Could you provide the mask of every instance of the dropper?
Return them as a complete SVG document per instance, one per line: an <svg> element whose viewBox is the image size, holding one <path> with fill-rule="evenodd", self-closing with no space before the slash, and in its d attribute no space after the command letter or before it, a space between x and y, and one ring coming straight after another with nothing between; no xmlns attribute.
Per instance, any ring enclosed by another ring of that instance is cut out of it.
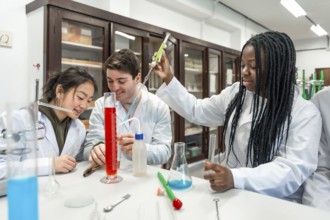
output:
<svg viewBox="0 0 330 220"><path fill-rule="evenodd" d="M149 71L145 77L143 82L140 87L136 97L134 99L125 117L124 121L126 121L129 117L134 107L142 89L145 85L148 80L151 73L154 67L160 62L164 49L166 49L166 44L171 34L168 32L166 32L166 35L158 51L155 56L154 55L152 61L149 65Z"/></svg>
<svg viewBox="0 0 330 220"><path fill-rule="evenodd" d="M138 131L135 133L141 134L141 130L140 123L139 119L135 117L132 117L132 118L124 120L124 121L119 124L119 126L121 126L128 122L132 121L132 120L136 121L137 125L137 127Z"/></svg>

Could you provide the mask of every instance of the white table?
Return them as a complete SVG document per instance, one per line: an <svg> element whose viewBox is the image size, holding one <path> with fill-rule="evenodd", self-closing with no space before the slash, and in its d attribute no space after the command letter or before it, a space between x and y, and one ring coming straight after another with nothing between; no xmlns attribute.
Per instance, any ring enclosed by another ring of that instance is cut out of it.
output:
<svg viewBox="0 0 330 220"><path fill-rule="evenodd" d="M55 195L50 197L42 194L49 177L39 177L39 214L40 220L57 220L61 219L80 220L89 220L90 215L95 208L95 203L81 208L69 208L64 205L65 201L70 198L84 196L88 195L93 197L98 205L98 209L102 215L102 220L106 219L129 220L139 219L166 220L198 220L216 220L216 210L213 198L220 198L219 207L221 220L234 220L238 219L251 220L293 219L306 220L316 219L319 220L330 220L330 212L320 210L278 199L247 191L234 189L223 193L214 193L209 190L209 185L208 181L197 178L193 178L193 188L187 191L173 191L176 196L183 202L183 206L180 211L170 209L169 200L167 197L156 196L156 189L161 185L156 175L156 171L160 171L166 179L170 172L159 168L148 166L148 175L145 177L133 177L131 167L119 170L119 175L123 177L123 181L117 184L104 184L99 181L105 174L104 168L85 178L82 176L83 170L89 166L87 162L78 163L77 169L71 173L55 176L61 185L60 191ZM125 201L115 208L112 212L106 213L103 212L103 207L115 202L121 197L127 193L131 193L131 198ZM0 197L0 220L7 219L7 202L6 197ZM159 213L157 207L161 207Z"/></svg>

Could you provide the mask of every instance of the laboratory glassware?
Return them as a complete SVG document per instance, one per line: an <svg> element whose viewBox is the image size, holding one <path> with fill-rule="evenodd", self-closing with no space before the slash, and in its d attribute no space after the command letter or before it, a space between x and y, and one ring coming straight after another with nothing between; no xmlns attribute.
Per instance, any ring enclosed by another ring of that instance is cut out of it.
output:
<svg viewBox="0 0 330 220"><path fill-rule="evenodd" d="M106 161L105 165L106 171L106 176L101 179L101 183L111 184L120 182L123 178L117 175L119 165L118 158L117 153L118 155L117 141L116 118L116 94L113 92L105 92L104 95L104 118L105 140L105 157Z"/></svg>
<svg viewBox="0 0 330 220"><path fill-rule="evenodd" d="M8 177L7 186L8 216L8 220L29 219L39 219L38 210L38 190L37 171L36 124L35 126L36 118L35 118L37 109L35 101L32 103L28 103L22 106L21 104L13 103L7 104L6 109L6 133L5 137L7 144L6 159L8 168L7 179Z"/></svg>
<svg viewBox="0 0 330 220"><path fill-rule="evenodd" d="M57 193L58 192L60 188L60 184L59 183L56 179L55 172L55 154L51 148L49 146L49 174L48 181L46 186L45 193L48 195L53 195Z"/></svg>
<svg viewBox="0 0 330 220"><path fill-rule="evenodd" d="M178 142L174 143L174 150L175 150L169 176L167 182L171 189L176 190L183 190L190 189L192 186L192 179L190 175L185 155L185 143L183 142Z"/></svg>
<svg viewBox="0 0 330 220"><path fill-rule="evenodd" d="M215 157L214 153L215 155L216 141L216 134L210 134L209 138L209 142L208 157L208 162L213 163L215 163ZM210 174L215 172L213 170L209 170L205 172L207 173L205 174Z"/></svg>

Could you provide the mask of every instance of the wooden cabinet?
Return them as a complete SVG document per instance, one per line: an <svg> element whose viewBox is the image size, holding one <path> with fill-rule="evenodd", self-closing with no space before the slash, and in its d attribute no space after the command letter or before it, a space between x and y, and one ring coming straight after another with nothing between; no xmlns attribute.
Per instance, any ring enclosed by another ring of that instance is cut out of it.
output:
<svg viewBox="0 0 330 220"><path fill-rule="evenodd" d="M98 90L94 98L101 97L104 92L108 90L104 72L102 66L104 62L113 52L123 48L128 48L134 51L141 61L142 80L144 79L149 71L149 63L151 63L152 57L162 43L166 32L170 32L171 36L167 44L166 53L170 60L175 75L188 90L198 98L204 98L218 93L228 85L239 79L238 70L238 62L239 52L234 50L187 36L177 32L152 25L79 3L74 1L58 0L36 0L26 6L27 15L42 11L44 20L39 25L44 28L42 47L44 74L43 83L47 80L49 73L62 70L72 66L79 66L86 69L93 75L97 82ZM183 141L187 143L186 154L189 162L207 158L208 138L210 133L216 133L220 144L221 128L209 128L193 124L171 111L173 136L173 142ZM162 83L158 76L151 74L146 84L150 92L155 92ZM90 110L83 117L87 120L89 116Z"/></svg>
<svg viewBox="0 0 330 220"><path fill-rule="evenodd" d="M205 97L205 92L206 88L205 81L208 77L204 75L206 68L206 47L186 42L183 42L181 58L182 60L182 67L180 79L183 84L187 88L188 92L192 94L197 98L201 98ZM183 131L184 139L183 139L186 144L186 157L188 161L193 161L203 159L207 155L207 151L205 143L206 135L204 127L193 123L185 119L181 119L183 120L184 127Z"/></svg>
<svg viewBox="0 0 330 220"><path fill-rule="evenodd" d="M109 22L98 19L55 7L49 7L47 12L47 32L45 33L46 39L46 73L51 73L55 71L60 71L66 69L71 66L77 66L85 69L95 78L98 88L98 90L94 98L101 97L105 90L104 78L102 70L102 64L109 54L109 34L105 34L109 32ZM49 76L47 74L44 80Z"/></svg>

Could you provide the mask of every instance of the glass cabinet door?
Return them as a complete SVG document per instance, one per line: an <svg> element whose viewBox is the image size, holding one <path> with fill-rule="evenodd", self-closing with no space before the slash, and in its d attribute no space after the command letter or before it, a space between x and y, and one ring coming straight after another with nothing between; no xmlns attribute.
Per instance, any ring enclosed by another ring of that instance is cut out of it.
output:
<svg viewBox="0 0 330 220"><path fill-rule="evenodd" d="M219 94L220 90L219 86L221 81L220 80L220 75L221 53L216 51L212 52L208 52L208 63L209 87L208 94L210 98L213 95ZM220 132L218 127L210 127L209 130L209 134L215 134L216 136L216 140L219 140ZM209 136L208 138L208 144L209 142Z"/></svg>
<svg viewBox="0 0 330 220"><path fill-rule="evenodd" d="M62 22L61 61L61 67L62 71L66 69L71 66L77 66L85 69L93 76L96 81L98 88L97 94L95 94L95 98L101 97L102 95L103 76L102 73L103 51L104 43L104 30L100 27L95 26L65 19L63 19Z"/></svg>
<svg viewBox="0 0 330 220"><path fill-rule="evenodd" d="M166 44L165 53L170 63L173 73L175 73L176 68L175 70L176 64L175 66L176 54L176 40L170 37ZM164 40L164 38L154 36L150 36L149 38L148 51L148 64L151 64L153 60L153 57L155 54L159 49ZM163 81L161 79L157 74L152 72L149 77L149 78L147 82L148 91L155 94L158 88L162 85ZM172 146L175 141L176 139L177 128L176 123L176 115L174 111L170 108L171 123L172 137ZM168 168L169 169L171 165L171 160L170 158L169 162L164 165L164 168ZM172 155L174 152L173 146L172 149Z"/></svg>
<svg viewBox="0 0 330 220"><path fill-rule="evenodd" d="M125 33L121 31L117 30L115 32L115 38L114 43L115 47L115 51L119 51L120 49L124 49L124 48L132 50L139 59L141 62L142 56L141 58L142 52L142 37L132 35L132 34Z"/></svg>
<svg viewBox="0 0 330 220"><path fill-rule="evenodd" d="M144 42L148 37L148 33L144 31L142 31L132 28L116 24L114 24L112 30L113 34L113 39L111 49L111 53L118 51L125 48L133 51L140 61L141 62L141 66L142 82L144 78L144 77L147 73L148 69L148 66L146 62L146 54L144 54Z"/></svg>
<svg viewBox="0 0 330 220"><path fill-rule="evenodd" d="M189 93L193 94L197 98L203 98L203 54L203 50L199 50L192 47L183 47L184 61L184 82L185 86ZM190 122L187 120L185 120L185 131L184 129L185 143L187 144L186 151L186 156L188 160L194 158L199 157L203 157L203 127Z"/></svg>
<svg viewBox="0 0 330 220"><path fill-rule="evenodd" d="M219 93L220 75L219 70L220 72L220 66L221 56L219 51L219 54L209 52L209 67L208 71L209 77L209 97L211 97L211 96Z"/></svg>
<svg viewBox="0 0 330 220"><path fill-rule="evenodd" d="M152 36L150 36L149 39L148 61L149 65L150 64L152 63L154 54L158 51L160 47L164 40L163 38ZM154 93L156 93L157 90L162 84L163 83L160 77L154 73L151 73L148 80L147 85L149 92ZM165 53L170 62L171 68L174 72L175 68L175 49L176 45L170 40L168 40L166 46ZM174 136L175 131L174 112L171 108L170 110L171 116L171 122L172 132ZM174 137L173 135L173 139L174 141Z"/></svg>
<svg viewBox="0 0 330 220"><path fill-rule="evenodd" d="M223 61L223 70L225 78L224 85L223 83L223 88L224 88L233 84L234 82L239 81L240 77L238 74L238 70L239 62L238 64L239 56L237 56L226 54L224 52Z"/></svg>

